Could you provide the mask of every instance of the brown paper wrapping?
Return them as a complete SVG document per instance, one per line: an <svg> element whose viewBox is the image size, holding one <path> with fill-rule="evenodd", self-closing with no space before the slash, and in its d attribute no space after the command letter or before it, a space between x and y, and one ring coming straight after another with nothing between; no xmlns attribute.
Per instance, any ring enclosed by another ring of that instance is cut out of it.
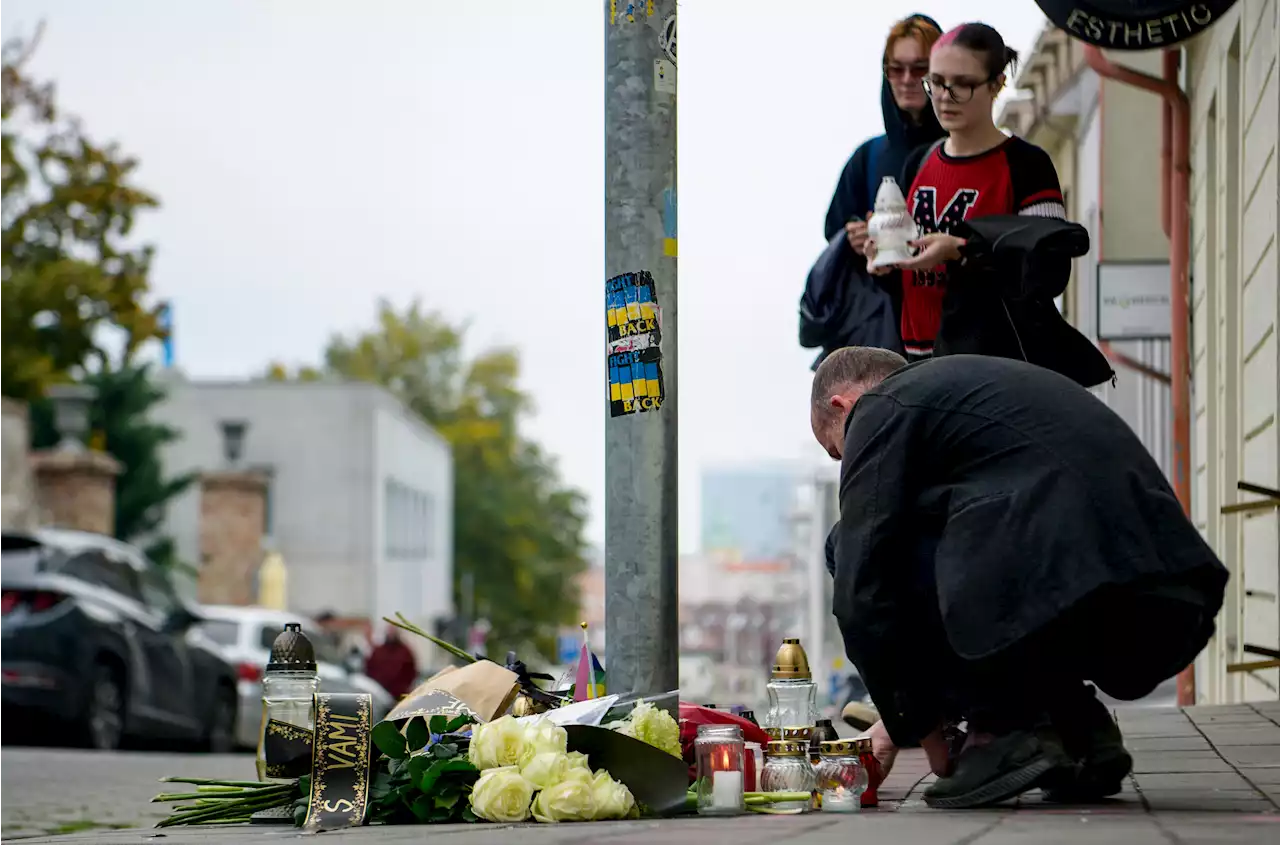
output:
<svg viewBox="0 0 1280 845"><path fill-rule="evenodd" d="M425 711L434 709L441 697L432 693L445 693L460 702L480 721L491 721L506 713L519 691L519 679L515 673L491 661L483 660L458 668L448 667L425 681L402 700L387 717L394 722L411 715L426 715Z"/></svg>

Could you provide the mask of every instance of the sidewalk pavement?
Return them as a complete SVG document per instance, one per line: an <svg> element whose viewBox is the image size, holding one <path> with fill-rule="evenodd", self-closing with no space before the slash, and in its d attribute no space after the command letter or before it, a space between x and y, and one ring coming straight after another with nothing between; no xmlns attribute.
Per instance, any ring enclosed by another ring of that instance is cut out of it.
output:
<svg viewBox="0 0 1280 845"><path fill-rule="evenodd" d="M324 842L402 845L448 836L447 845L493 844L518 836L521 845L636 845L640 843L766 845L785 839L790 845L847 845L852 842L910 845L1007 845L1011 843L1124 843L1128 845L1198 845L1202 843L1280 843L1280 701L1222 707L1123 709L1116 711L1136 764L1133 776L1118 799L1091 807L1065 807L1041 802L1037 792L998 808L957 812L933 811L924 806L919 793L933 779L920 752L904 752L881 790L882 807L856 815L748 816L729 819L682 819L608 823L516 826L476 825L374 827L324 834ZM263 845L304 836L292 828L252 827L113 831L27 839L24 843L101 843L107 845L229 845L242 842Z"/></svg>

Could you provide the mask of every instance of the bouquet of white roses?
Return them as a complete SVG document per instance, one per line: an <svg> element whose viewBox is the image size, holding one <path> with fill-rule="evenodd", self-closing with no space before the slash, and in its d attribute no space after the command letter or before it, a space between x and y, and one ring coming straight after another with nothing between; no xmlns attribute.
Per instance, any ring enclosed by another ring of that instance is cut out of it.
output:
<svg viewBox="0 0 1280 845"><path fill-rule="evenodd" d="M567 751L567 731L545 719L525 725L509 715L491 722L474 726L468 750L469 762L482 772L470 794L470 806L475 815L491 822L512 823L526 821L531 817L540 822L609 820L633 817L638 814L637 805L629 789L602 769L592 772L586 755Z"/></svg>

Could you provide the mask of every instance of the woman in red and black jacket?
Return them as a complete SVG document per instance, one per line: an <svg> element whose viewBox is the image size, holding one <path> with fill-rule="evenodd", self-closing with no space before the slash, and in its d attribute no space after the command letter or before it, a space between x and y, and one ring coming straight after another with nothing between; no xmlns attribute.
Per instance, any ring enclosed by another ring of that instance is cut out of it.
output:
<svg viewBox="0 0 1280 845"><path fill-rule="evenodd" d="M987 249L982 257L967 249L968 222L980 218L1011 215L1065 221L1065 208L1057 173L1046 151L1020 138L1007 136L995 126L992 115L995 98L1006 83L1005 69L1018 59L996 30L982 23L967 23L941 36L930 53L930 69L923 84L947 138L910 155L903 173L908 209L922 232L916 256L892 269L902 271L902 338L910 361L956 353L983 354L1024 359L1067 374L1090 386L1111 378L1113 372L1097 348L1062 319L1052 300L1064 290L1072 259L1066 254L1040 255L1034 279L1019 279L1016 285L1000 284L1009 266L998 267ZM1028 355L1028 342L1033 340L1038 356ZM1047 326L1052 341L1043 337Z"/></svg>

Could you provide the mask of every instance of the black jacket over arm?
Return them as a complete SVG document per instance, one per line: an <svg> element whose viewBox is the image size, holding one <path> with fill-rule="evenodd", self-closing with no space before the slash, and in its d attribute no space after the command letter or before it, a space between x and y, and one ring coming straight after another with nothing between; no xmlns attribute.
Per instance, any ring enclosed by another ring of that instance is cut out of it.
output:
<svg viewBox="0 0 1280 845"><path fill-rule="evenodd" d="M847 422L840 486L840 521L830 546L834 559L834 610L847 648L897 745L912 745L938 724L938 692L931 664L942 658L975 660L996 654L1036 632L1100 588L1177 577L1193 577L1196 598L1213 618L1222 601L1227 572L1184 514L1162 472L1127 424L1093 395L1059 374L1021 362L997 357L954 355L904 367L858 400ZM1137 676L1169 661L1130 661L1123 669ZM1090 661L1128 660L1119 642L1115 654L1090 655ZM937 594L920 599L920 581L932 582ZM1107 620L1100 619L1097 628L1105 636Z"/></svg>

